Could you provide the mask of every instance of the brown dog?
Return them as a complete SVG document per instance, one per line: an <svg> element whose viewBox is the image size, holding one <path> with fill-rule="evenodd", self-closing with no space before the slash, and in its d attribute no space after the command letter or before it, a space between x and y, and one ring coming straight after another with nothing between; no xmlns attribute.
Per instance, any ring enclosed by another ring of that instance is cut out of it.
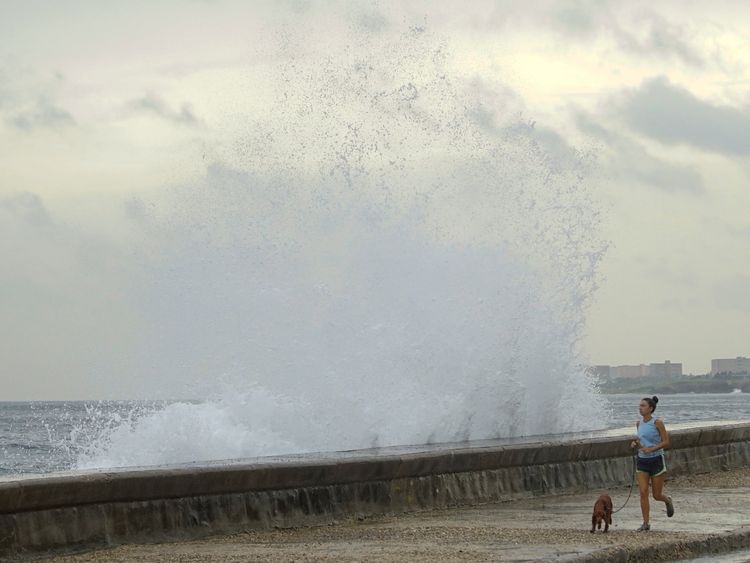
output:
<svg viewBox="0 0 750 563"><path fill-rule="evenodd" d="M602 522L604 522L604 533L608 532L608 528L612 523L612 515L613 505L610 496L603 494L598 497L593 509L591 534L595 532L595 528L601 529Z"/></svg>

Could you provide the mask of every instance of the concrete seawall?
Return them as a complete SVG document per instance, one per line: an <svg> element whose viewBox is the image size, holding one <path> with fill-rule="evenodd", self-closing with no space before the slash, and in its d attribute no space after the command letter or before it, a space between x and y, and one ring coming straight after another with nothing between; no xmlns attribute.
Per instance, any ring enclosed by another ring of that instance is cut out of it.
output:
<svg viewBox="0 0 750 563"><path fill-rule="evenodd" d="M577 492L629 484L632 478L633 460L626 434L612 432L510 441L495 441L293 456L161 468L71 473L0 481L0 557L20 557L52 551L65 551L109 546L132 542L148 542L200 537L249 529L316 525L368 515L404 512L494 502L533 496ZM672 430L668 466L671 474L698 473L750 465L750 423Z"/></svg>

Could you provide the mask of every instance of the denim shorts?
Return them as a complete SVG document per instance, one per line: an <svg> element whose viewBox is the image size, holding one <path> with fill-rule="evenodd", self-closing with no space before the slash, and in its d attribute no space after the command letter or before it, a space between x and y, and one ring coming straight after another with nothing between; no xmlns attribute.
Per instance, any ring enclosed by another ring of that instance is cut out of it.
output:
<svg viewBox="0 0 750 563"><path fill-rule="evenodd" d="M664 455L660 453L660 455L648 458L638 457L637 462L637 471L648 473L652 477L660 475L667 471Z"/></svg>

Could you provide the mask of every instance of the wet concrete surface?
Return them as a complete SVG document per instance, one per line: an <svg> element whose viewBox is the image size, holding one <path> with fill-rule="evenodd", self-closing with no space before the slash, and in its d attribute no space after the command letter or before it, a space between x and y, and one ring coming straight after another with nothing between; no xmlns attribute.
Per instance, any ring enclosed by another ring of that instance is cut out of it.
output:
<svg viewBox="0 0 750 563"><path fill-rule="evenodd" d="M600 491L514 501L469 508L440 510L395 516L353 519L322 527L252 531L197 541L125 546L78 555L47 559L59 563L147 561L197 561L220 562L261 561L555 561L626 561L686 560L709 552L718 560L731 557L731 552L721 556L716 552L731 550L738 554L750 548L750 468L685 476L667 480L666 492L673 497L676 512L674 518L667 518L663 503L652 501L651 532L635 532L641 521L638 493L636 486L626 507L613 516L613 525L608 533L590 533L592 507ZM619 487L609 491L616 510L625 502L629 488Z"/></svg>

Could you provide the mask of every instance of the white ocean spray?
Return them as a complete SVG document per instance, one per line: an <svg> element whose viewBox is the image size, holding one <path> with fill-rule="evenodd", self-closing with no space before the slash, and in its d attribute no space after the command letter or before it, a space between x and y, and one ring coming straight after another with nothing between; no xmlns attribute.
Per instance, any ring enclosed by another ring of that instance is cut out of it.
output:
<svg viewBox="0 0 750 563"><path fill-rule="evenodd" d="M467 440L586 430L606 425L602 404L585 372L579 345L586 307L596 286L596 269L604 246L597 237L598 213L584 182L586 159L572 151L554 154L537 143L534 127L519 117L512 95L450 74L450 48L419 28L391 40L361 35L335 56L324 56L310 47L284 45L273 77L277 102L266 120L239 120L209 157L205 176L159 200L138 202L145 234L141 273L131 295L144 326L132 385L158 387L161 396L197 399L168 403L102 429L76 429L89 434L78 468L162 464L288 453Z"/></svg>

